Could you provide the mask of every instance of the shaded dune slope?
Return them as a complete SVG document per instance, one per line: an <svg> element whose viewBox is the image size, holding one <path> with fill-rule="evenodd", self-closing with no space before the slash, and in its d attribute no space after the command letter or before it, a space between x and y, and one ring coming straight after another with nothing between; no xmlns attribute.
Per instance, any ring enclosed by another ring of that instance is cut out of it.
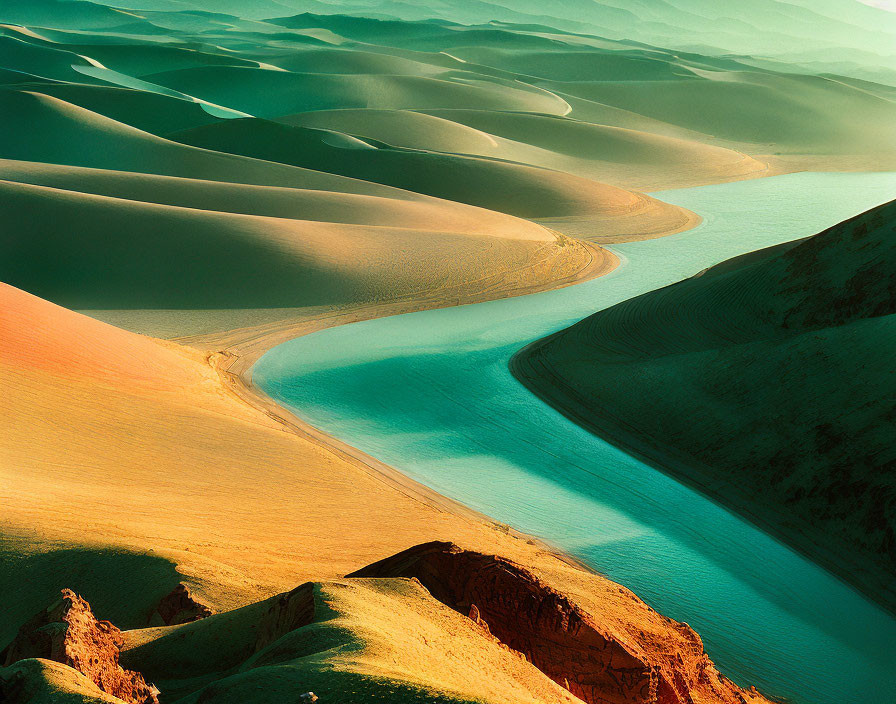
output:
<svg viewBox="0 0 896 704"><path fill-rule="evenodd" d="M765 170L765 164L739 152L679 138L666 137L642 131L595 124L558 116L502 111L470 110L429 110L425 112L358 109L344 109L301 113L276 119L285 124L335 130L363 138L369 138L398 147L485 156L542 166L642 191L745 176Z"/></svg>
<svg viewBox="0 0 896 704"><path fill-rule="evenodd" d="M685 186L689 184L743 177L761 172L767 167L764 163L737 151L701 143L695 140L666 136L640 130L599 124L558 116L490 111L443 110L427 112L501 137L534 146L565 157L564 161L574 172L584 170L595 177L631 187L637 183L640 190Z"/></svg>
<svg viewBox="0 0 896 704"><path fill-rule="evenodd" d="M265 163L237 156L212 152L174 143L55 98L30 92L4 91L0 93L0 114L7 128L0 137L0 156L13 159L161 174L175 176L256 184L386 195L394 192L377 185L278 164Z"/></svg>
<svg viewBox="0 0 896 704"><path fill-rule="evenodd" d="M501 82L473 74L441 77L363 74L297 73L235 67L201 67L145 76L148 81L259 117L270 117L309 110L360 107L383 108L432 108L473 107L481 109L529 110L557 114L568 112L569 108L565 101L546 90L512 81Z"/></svg>
<svg viewBox="0 0 896 704"><path fill-rule="evenodd" d="M356 179L173 143L54 98L32 93L0 93L0 107L18 129L0 136L0 156L8 176L1 205L8 222L2 237L8 250L0 269L4 280L71 307L122 308L292 307L330 303L365 302L416 295L455 294L458 290L498 293L573 275L594 263L596 251L550 234L539 226L504 215Z"/></svg>
<svg viewBox="0 0 896 704"><path fill-rule="evenodd" d="M491 211L398 192L396 198L313 189L306 189L236 183L106 169L99 169L33 162L0 159L0 174L3 180L136 201L203 210L325 222L410 228L532 240L546 240L545 231L537 225Z"/></svg>
<svg viewBox="0 0 896 704"><path fill-rule="evenodd" d="M139 129L158 135L214 123L219 119L204 109L200 103L126 87L65 82L41 82L26 78L9 85L14 89L53 97Z"/></svg>
<svg viewBox="0 0 896 704"><path fill-rule="evenodd" d="M760 522L890 608L896 607L896 455L891 441L896 395L890 361L880 350L891 348L896 332L896 302L892 284L896 269L896 206L891 202L806 240L728 261L686 281L614 306L526 349L514 358L513 369L522 381L579 422L636 451ZM643 412L648 398L652 412Z"/></svg>
<svg viewBox="0 0 896 704"><path fill-rule="evenodd" d="M340 133L284 125L260 120L231 120L223 123L176 134L173 138L196 146L332 172L528 218L575 216L634 216L645 210L681 211L648 197L558 171L542 169L514 162L391 147L387 144L366 142Z"/></svg>
<svg viewBox="0 0 896 704"><path fill-rule="evenodd" d="M569 276L590 263L593 254L578 244L567 244L543 230L533 239L468 235L398 228L268 218L139 202L30 185L0 182L6 231L3 236L7 255L0 266L0 278L73 308L157 308L282 307L376 301L467 288L493 289L524 283L532 267L568 267ZM59 221L71 223L64 231L58 228ZM446 260L443 253L451 251L455 259Z"/></svg>

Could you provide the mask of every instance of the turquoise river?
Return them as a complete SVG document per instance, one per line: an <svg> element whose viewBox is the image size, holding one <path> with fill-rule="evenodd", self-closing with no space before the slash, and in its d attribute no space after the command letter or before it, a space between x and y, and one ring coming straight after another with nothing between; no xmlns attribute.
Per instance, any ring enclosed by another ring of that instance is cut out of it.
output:
<svg viewBox="0 0 896 704"><path fill-rule="evenodd" d="M830 574L719 505L585 431L530 394L508 371L509 357L526 344L618 302L684 278L732 256L812 234L896 196L896 174L797 174L665 192L657 197L698 212L705 220L694 230L660 239L613 246L623 263L608 276L554 291L477 304L389 317L325 330L284 343L265 354L252 369L256 384L309 423L383 461L441 493L562 548L633 591L664 614L689 623L703 638L710 657L735 681L799 704L893 704L896 700L896 620Z"/></svg>

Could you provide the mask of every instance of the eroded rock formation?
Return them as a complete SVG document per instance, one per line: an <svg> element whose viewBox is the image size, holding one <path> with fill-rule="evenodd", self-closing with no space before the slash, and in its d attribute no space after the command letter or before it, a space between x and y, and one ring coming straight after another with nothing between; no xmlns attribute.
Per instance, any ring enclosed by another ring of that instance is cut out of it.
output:
<svg viewBox="0 0 896 704"><path fill-rule="evenodd" d="M313 621L315 612L314 589L314 584L309 582L268 601L270 605L260 618L255 630L256 636L252 652L258 652L287 633L301 627L309 624Z"/></svg>
<svg viewBox="0 0 896 704"><path fill-rule="evenodd" d="M163 625L177 625L194 621L210 616L213 612L207 606L195 600L186 585L179 583L172 591L161 600L150 619L151 626L159 619Z"/></svg>
<svg viewBox="0 0 896 704"><path fill-rule="evenodd" d="M97 620L86 601L69 589L63 589L59 600L23 625L15 638L0 655L0 664L7 666L27 658L41 658L62 663L82 673L103 691L130 704L158 704L157 689L146 682L139 673L124 669L118 664L123 639L120 630L110 622Z"/></svg>
<svg viewBox="0 0 896 704"><path fill-rule="evenodd" d="M465 550L451 543L435 542L420 545L352 573L349 577L410 577L418 579L435 598L466 615L572 693L590 704L694 704L694 692L701 692L700 701L739 704L767 701L760 696L741 689L719 675L705 653L699 636L685 624L668 622L677 633L676 646L657 651L626 644L601 627L594 617L520 565L502 557Z"/></svg>

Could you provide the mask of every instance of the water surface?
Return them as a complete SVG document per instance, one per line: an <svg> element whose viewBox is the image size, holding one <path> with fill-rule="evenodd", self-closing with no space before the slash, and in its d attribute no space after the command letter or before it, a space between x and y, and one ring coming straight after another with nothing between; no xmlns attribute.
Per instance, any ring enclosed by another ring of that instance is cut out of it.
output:
<svg viewBox="0 0 896 704"><path fill-rule="evenodd" d="M665 192L659 198L697 211L705 219L697 229L661 239L613 246L624 263L610 275L565 289L504 300L367 321L326 330L282 344L268 352L254 367L254 379L264 390L308 422L408 474L415 479L494 518L558 545L632 590L658 610L695 628L721 671L739 683L804 704L893 704L896 700L896 620L837 579L724 508L580 428L529 393L508 372L508 360L521 347L612 304L682 279L732 256L812 234L896 196L896 173L880 174L801 174Z"/></svg>

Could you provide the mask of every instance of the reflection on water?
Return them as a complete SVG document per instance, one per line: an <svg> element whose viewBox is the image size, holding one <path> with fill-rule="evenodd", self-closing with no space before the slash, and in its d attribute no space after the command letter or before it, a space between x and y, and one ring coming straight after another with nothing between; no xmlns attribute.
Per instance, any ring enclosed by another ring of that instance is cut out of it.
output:
<svg viewBox="0 0 896 704"><path fill-rule="evenodd" d="M695 230L661 239L614 246L624 264L608 276L569 288L517 298L363 322L327 330L279 345L257 363L252 374L263 389L312 424L386 462L440 492L569 551L632 590L663 613L694 626L720 670L742 684L754 684L767 693L810 704L893 704L896 700L896 620L821 569L729 512L575 425L531 395L508 373L507 360L522 346L607 306L675 281L737 254L809 235L896 196L896 174L803 174L666 192L659 197L700 213L705 221Z"/></svg>

